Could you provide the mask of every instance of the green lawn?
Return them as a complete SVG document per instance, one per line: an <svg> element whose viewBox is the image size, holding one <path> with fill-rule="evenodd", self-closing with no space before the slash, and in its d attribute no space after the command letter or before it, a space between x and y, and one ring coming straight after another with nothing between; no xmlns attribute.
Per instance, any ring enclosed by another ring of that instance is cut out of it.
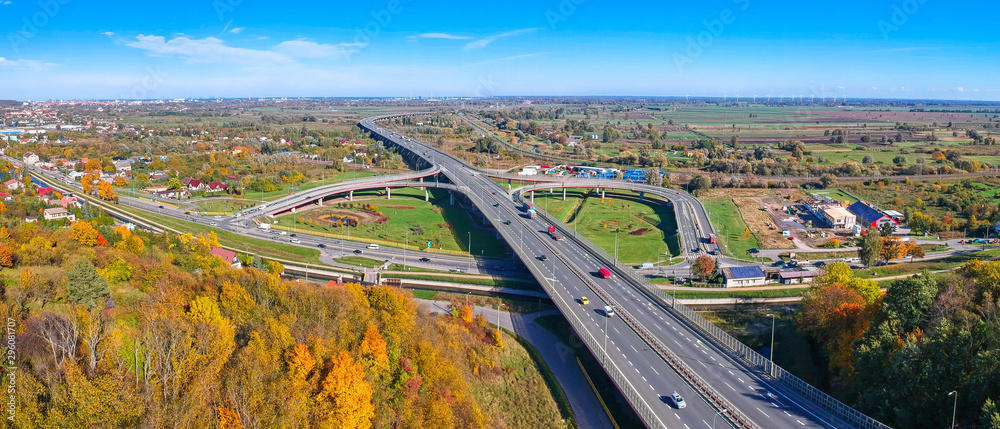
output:
<svg viewBox="0 0 1000 429"><path fill-rule="evenodd" d="M437 248L463 252L469 252L469 233L472 240L472 252L481 256L502 257L508 256L509 250L505 243L497 238L495 231L491 227L482 225L481 218L473 217L458 205L450 206L447 191L431 189L431 202L424 202L424 192L416 188L392 189L392 200L385 200L384 190L375 191L355 192L355 204L369 204L378 207L389 220L382 224L370 224L350 229L350 238L359 240L370 239L388 241L402 244L406 242L414 246L425 247L429 241ZM300 222L334 207L333 203L327 203L326 207L307 210L282 218L281 224L305 231L314 231L334 234L347 235L349 229ZM415 230L418 225L425 231L422 235L417 235Z"/></svg>
<svg viewBox="0 0 1000 429"><path fill-rule="evenodd" d="M801 296L811 288L809 287L795 287L791 288L742 291L723 288L719 288L718 291L694 291L676 290L676 299L708 299L731 298L749 299L754 298L777 298L796 297ZM673 297L674 291L667 291Z"/></svg>
<svg viewBox="0 0 1000 429"><path fill-rule="evenodd" d="M206 212L230 214L259 204L258 202L246 199L226 198L213 198L195 202L197 212Z"/></svg>
<svg viewBox="0 0 1000 429"><path fill-rule="evenodd" d="M852 197L843 191L839 189L829 189L825 190L821 190L811 191L818 196L825 196L830 198L836 201L846 201L852 203L859 201L856 198Z"/></svg>
<svg viewBox="0 0 1000 429"><path fill-rule="evenodd" d="M622 191L607 192L603 203L599 195L588 189L569 189L567 193L567 200L563 202L561 190L550 194L546 191L535 192L535 206L548 212L576 230L582 236L613 255L615 250L616 228L618 228L618 259L627 264L668 261L667 251L671 256L680 254L676 230L676 221L673 209L660 200L647 198L640 203L638 193ZM644 228L648 230L640 235L629 234Z"/></svg>
<svg viewBox="0 0 1000 429"><path fill-rule="evenodd" d="M753 259L748 249L760 247L755 236L743 234L748 228L732 199L717 198L704 200L705 205L711 215L712 224L716 229L716 234L719 240L719 247L725 252L738 258Z"/></svg>

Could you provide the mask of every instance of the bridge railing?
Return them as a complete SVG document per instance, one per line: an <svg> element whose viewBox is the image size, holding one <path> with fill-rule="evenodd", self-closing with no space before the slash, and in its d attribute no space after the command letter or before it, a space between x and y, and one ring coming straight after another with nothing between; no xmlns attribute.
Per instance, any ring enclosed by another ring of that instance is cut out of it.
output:
<svg viewBox="0 0 1000 429"><path fill-rule="evenodd" d="M702 333L705 338L725 348L728 353L744 362L749 368L759 371L761 375L779 382L789 390L797 394L853 427L865 429L889 429L890 427L860 412L836 399L778 366L762 355L730 335L688 307L678 302L667 293L643 277L636 274L632 268L622 263L602 249L587 240L575 235L572 229L544 211L538 209L537 213L545 220L602 260L616 271L638 285L650 295L656 298L662 305L672 308L685 322Z"/></svg>

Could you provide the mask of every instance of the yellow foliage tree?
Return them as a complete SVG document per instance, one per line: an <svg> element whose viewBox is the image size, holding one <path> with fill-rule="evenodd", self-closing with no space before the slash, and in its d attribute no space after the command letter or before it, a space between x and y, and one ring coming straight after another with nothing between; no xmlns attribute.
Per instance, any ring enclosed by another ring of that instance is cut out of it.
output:
<svg viewBox="0 0 1000 429"><path fill-rule="evenodd" d="M86 175L81 178L81 183L83 192L88 195L92 193L93 186L93 177L90 175Z"/></svg>
<svg viewBox="0 0 1000 429"><path fill-rule="evenodd" d="M70 235L70 239L75 240L84 245L92 247L97 245L99 233L88 221L77 221L71 228Z"/></svg>
<svg viewBox="0 0 1000 429"><path fill-rule="evenodd" d="M366 373L375 376L381 376L388 367L389 362L387 352L387 344L377 327L373 324L369 324L360 345L360 355L365 367Z"/></svg>
<svg viewBox="0 0 1000 429"><path fill-rule="evenodd" d="M226 407L219 406L217 409L219 420L219 429L243 429L244 425L236 412Z"/></svg>
<svg viewBox="0 0 1000 429"><path fill-rule="evenodd" d="M332 359L332 366L328 374L322 383L321 389L316 399L318 413L324 427L333 427L343 429L366 429L371 427L371 420L374 415L374 407L371 402L372 392L372 387L365 379L365 374L361 365L355 362L347 352L342 350L339 354Z"/></svg>
<svg viewBox="0 0 1000 429"><path fill-rule="evenodd" d="M127 181L123 176L116 176L113 181L113 184L118 187L122 187L126 185Z"/></svg>
<svg viewBox="0 0 1000 429"><path fill-rule="evenodd" d="M114 190L111 182L107 182L102 180L97 182L98 192L98 196L103 199L110 200L114 200L115 196Z"/></svg>
<svg viewBox="0 0 1000 429"><path fill-rule="evenodd" d="M312 356L307 346L302 343L297 343L288 354L287 362L289 369L289 374L293 379L300 380L305 380L308 375L316 365L316 361Z"/></svg>
<svg viewBox="0 0 1000 429"><path fill-rule="evenodd" d="M222 319L221 313L218 305L214 299L206 296L199 296L190 302L189 315L193 320L203 322L209 324L216 323Z"/></svg>

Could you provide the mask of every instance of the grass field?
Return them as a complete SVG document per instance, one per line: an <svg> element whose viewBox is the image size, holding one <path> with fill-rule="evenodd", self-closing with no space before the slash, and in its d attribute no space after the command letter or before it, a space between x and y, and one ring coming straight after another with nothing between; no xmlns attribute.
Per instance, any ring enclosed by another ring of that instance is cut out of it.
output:
<svg viewBox="0 0 1000 429"><path fill-rule="evenodd" d="M852 203L859 201L856 198L852 197L843 191L839 189L827 189L825 190L819 190L811 191L814 195L828 197L836 201L846 201Z"/></svg>
<svg viewBox="0 0 1000 429"><path fill-rule="evenodd" d="M738 258L753 259L748 249L755 248L760 248L758 241L752 234L746 234L748 227L732 199L720 198L706 199L704 203L711 215L712 224L717 229L716 234L720 242L719 247L726 253Z"/></svg>
<svg viewBox="0 0 1000 429"><path fill-rule="evenodd" d="M200 212L207 212L231 214L259 204L259 202L245 199L227 198L213 198L196 202L196 210Z"/></svg>
<svg viewBox="0 0 1000 429"><path fill-rule="evenodd" d="M535 203L537 207L550 213L575 229L582 236L614 256L615 249L615 228L621 228L618 234L618 259L627 264L667 261L666 251L672 256L680 254L676 230L676 221L673 209L657 199L648 198L640 202L637 193L620 191L607 192L603 203L599 195L587 189L567 190L567 201L562 201L561 190L550 194L546 191L536 192ZM640 235L629 234L644 228L648 231Z"/></svg>
<svg viewBox="0 0 1000 429"><path fill-rule="evenodd" d="M747 299L756 298L779 298L796 297L801 296L811 288L809 287L793 287L788 288L742 291L732 289L720 288L716 291L694 291L676 290L676 299L708 299L731 298ZM675 291L666 291L673 296Z"/></svg>
<svg viewBox="0 0 1000 429"><path fill-rule="evenodd" d="M563 418L572 421L572 413L569 409L567 400L559 385L555 382L551 371L540 358L532 346L506 331L503 336L506 344L499 354L500 377L492 378L483 378L471 384L471 392L487 413L498 416L503 423L498 423L508 428L567 428L572 427L569 422L563 422Z"/></svg>
<svg viewBox="0 0 1000 429"><path fill-rule="evenodd" d="M468 253L470 232L472 243L472 252L482 256L503 257L509 254L509 249L502 241L497 239L495 231L489 227L483 227L480 218L474 218L458 205L450 206L447 191L431 190L431 202L424 202L424 192L416 188L392 189L392 200L385 200L384 191L354 192L355 204L369 204L378 207L388 219L385 223L364 225L350 229L350 236L356 240L373 239L425 247L428 241L434 242L432 247ZM335 209L335 205L328 202L327 206L287 215L281 224L290 224L296 229L348 235L348 228L328 226L300 222ZM425 231L421 236L416 234L418 225Z"/></svg>

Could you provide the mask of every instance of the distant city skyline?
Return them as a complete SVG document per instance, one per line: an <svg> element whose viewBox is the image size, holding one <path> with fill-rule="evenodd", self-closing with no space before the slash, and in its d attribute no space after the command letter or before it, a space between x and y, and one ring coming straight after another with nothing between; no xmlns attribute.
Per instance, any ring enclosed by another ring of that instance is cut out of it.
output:
<svg viewBox="0 0 1000 429"><path fill-rule="evenodd" d="M756 98L804 97L1000 101L998 41L989 25L946 26L942 23L967 22L969 17L997 15L1000 5L993 2L928 2L924 0L866 2L852 0L826 5L783 1L766 4L752 0L721 0L682 5L572 0L533 2L519 0L501 4L425 3L409 0L277 5L247 0L179 1L164 5L112 1L98 5L67 0L0 0L0 99L137 99L287 97L651 96Z"/></svg>

